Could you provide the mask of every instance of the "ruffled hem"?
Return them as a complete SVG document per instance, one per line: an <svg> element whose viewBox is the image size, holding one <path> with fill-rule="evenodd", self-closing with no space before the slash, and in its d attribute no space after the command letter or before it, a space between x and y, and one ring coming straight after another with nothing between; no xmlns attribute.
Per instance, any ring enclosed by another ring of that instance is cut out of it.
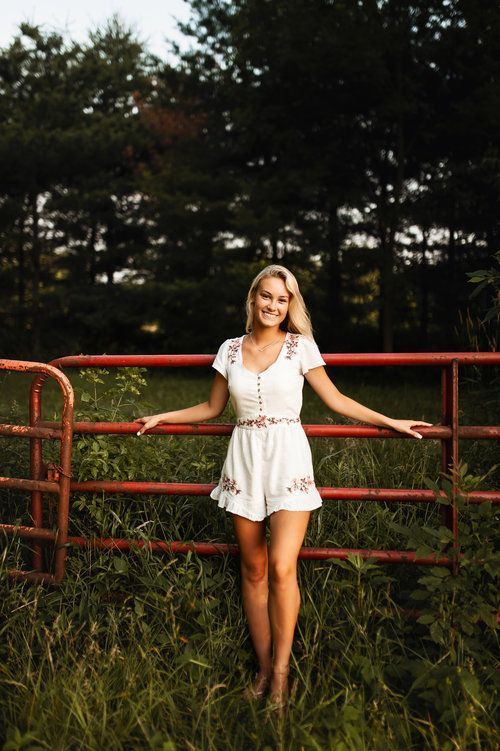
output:
<svg viewBox="0 0 500 751"><path fill-rule="evenodd" d="M285 500L279 500L274 507L272 501L267 502L268 511L263 515L251 510L251 502L245 502L243 498L237 500L217 485L210 493L210 497L214 500L218 501L218 507L224 509L228 512L237 514L253 521L262 521L268 516L276 511L283 510L301 510L305 511L314 510L321 507L323 503L318 491L311 497L311 495L299 497L295 496Z"/></svg>
<svg viewBox="0 0 500 751"><path fill-rule="evenodd" d="M280 502L276 505L271 507L269 503L269 515L280 510L303 511L311 511L320 508L323 504L321 497L319 500L301 499L289 500ZM296 508L298 504L301 508Z"/></svg>
<svg viewBox="0 0 500 751"><path fill-rule="evenodd" d="M211 498L218 501L218 507L222 508L231 513L235 513L253 521L261 521L266 518L266 515L262 516L250 510L242 500L236 500L225 492L221 490L220 486L216 486L210 494Z"/></svg>

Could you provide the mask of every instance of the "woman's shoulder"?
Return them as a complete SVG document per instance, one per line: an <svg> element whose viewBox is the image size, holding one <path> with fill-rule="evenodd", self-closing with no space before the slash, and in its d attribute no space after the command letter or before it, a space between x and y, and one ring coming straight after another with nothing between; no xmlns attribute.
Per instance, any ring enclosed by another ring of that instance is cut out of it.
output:
<svg viewBox="0 0 500 751"><path fill-rule="evenodd" d="M287 351L287 359L291 359L294 355L298 355L300 360L311 356L316 356L319 350L317 343L312 335L301 333L289 333Z"/></svg>
<svg viewBox="0 0 500 751"><path fill-rule="evenodd" d="M227 379L229 366L234 364L237 362L238 352L241 340L241 337L234 337L226 339L220 344L216 355L212 364L213 367L220 372Z"/></svg>
<svg viewBox="0 0 500 751"><path fill-rule="evenodd" d="M304 340L312 340L313 338L314 337L307 335L309 334L294 332L288 331L288 337L293 338L297 338L299 341Z"/></svg>
<svg viewBox="0 0 500 751"><path fill-rule="evenodd" d="M243 338L242 336L237 336L235 337L230 337L226 339L220 344L219 351L221 355L227 358L229 363L234 363Z"/></svg>
<svg viewBox="0 0 500 751"><path fill-rule="evenodd" d="M303 333L293 335L296 336L299 343L303 346L307 348L308 346L313 345L313 346L317 344L314 335L305 334Z"/></svg>
<svg viewBox="0 0 500 751"><path fill-rule="evenodd" d="M299 350L301 338L301 334L288 331L285 343L286 350L285 359L290 360L294 358L297 354Z"/></svg>
<svg viewBox="0 0 500 751"><path fill-rule="evenodd" d="M327 365L321 354L319 347L313 335L308 335L302 334L300 338L300 357L302 373L304 374L315 367Z"/></svg>
<svg viewBox="0 0 500 751"><path fill-rule="evenodd" d="M301 333L289 332L287 337L292 346L298 346L310 342L315 340L306 334Z"/></svg>

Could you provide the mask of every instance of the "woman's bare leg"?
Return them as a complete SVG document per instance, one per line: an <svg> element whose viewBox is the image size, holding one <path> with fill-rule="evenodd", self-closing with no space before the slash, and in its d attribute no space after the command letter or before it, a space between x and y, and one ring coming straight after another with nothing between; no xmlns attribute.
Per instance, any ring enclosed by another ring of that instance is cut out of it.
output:
<svg viewBox="0 0 500 751"><path fill-rule="evenodd" d="M297 618L300 606L300 593L297 580L297 560L305 535L311 511L299 511L281 510L270 514L271 538L269 552L269 577L270 581L269 612L273 645L273 676L271 686L271 694L278 698L284 693L287 685L287 674Z"/></svg>
<svg viewBox="0 0 500 751"><path fill-rule="evenodd" d="M266 537L266 520L259 522L253 521L236 514L232 514L235 532L240 551L240 564L243 606L249 627L251 637L259 664L261 673L267 675L271 674L272 657L271 630L268 609L268 553Z"/></svg>

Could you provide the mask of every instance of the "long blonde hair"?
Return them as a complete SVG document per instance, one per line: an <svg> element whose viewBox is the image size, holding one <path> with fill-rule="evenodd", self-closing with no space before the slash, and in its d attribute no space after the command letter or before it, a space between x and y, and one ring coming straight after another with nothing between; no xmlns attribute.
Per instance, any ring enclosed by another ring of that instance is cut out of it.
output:
<svg viewBox="0 0 500 751"><path fill-rule="evenodd" d="M247 316L245 329L246 333L251 333L254 311L255 297L261 280L268 277L278 277L283 280L290 295L289 305L286 317L280 325L281 330L302 334L313 340L312 323L295 276L283 265L273 264L264 268L256 275L251 284L246 298L246 310Z"/></svg>

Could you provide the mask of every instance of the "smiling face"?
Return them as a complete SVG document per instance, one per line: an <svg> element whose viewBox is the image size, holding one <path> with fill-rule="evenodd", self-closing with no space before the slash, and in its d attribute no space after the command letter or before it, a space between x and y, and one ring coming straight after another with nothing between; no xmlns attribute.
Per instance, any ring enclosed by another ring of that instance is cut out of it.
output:
<svg viewBox="0 0 500 751"><path fill-rule="evenodd" d="M254 303L253 329L268 329L278 327L285 320L288 310L290 298L290 294L286 287L285 283L281 277L268 276L261 279L256 292Z"/></svg>

